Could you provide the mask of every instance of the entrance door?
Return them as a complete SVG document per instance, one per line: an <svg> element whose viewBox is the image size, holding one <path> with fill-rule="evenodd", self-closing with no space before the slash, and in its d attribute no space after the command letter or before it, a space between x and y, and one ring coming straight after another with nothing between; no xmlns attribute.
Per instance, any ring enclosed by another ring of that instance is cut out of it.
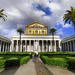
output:
<svg viewBox="0 0 75 75"><path fill-rule="evenodd" d="M36 40L35 42L34 40L34 53L37 52L38 52L39 44L40 43Z"/></svg>

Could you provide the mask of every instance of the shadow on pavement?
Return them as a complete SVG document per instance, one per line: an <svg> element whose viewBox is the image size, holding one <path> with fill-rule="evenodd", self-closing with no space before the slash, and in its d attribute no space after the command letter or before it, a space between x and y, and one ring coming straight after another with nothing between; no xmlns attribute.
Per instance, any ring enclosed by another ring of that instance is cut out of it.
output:
<svg viewBox="0 0 75 75"><path fill-rule="evenodd" d="M6 69L1 72L0 71L0 75L14 75L17 70L19 67L20 66L13 66L15 67L10 67Z"/></svg>
<svg viewBox="0 0 75 75"><path fill-rule="evenodd" d="M72 69L67 69L70 71L74 73L75 73L75 68L74 70Z"/></svg>
<svg viewBox="0 0 75 75"><path fill-rule="evenodd" d="M38 57L33 57L32 59L35 65L35 67L37 75L54 75L46 68L44 63L40 61Z"/></svg>

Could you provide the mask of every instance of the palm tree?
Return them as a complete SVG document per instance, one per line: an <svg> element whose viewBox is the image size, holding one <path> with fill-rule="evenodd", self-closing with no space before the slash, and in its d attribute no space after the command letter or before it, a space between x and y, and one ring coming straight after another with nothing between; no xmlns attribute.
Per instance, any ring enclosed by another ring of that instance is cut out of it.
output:
<svg viewBox="0 0 75 75"><path fill-rule="evenodd" d="M3 13L4 9L1 9L0 12L0 18L2 18L5 22L5 18L7 17L7 15Z"/></svg>
<svg viewBox="0 0 75 75"><path fill-rule="evenodd" d="M66 11L68 13L64 14L63 21L64 19L65 23L69 23L69 25L72 21L74 28L75 31L75 8L71 7L71 9Z"/></svg>
<svg viewBox="0 0 75 75"><path fill-rule="evenodd" d="M20 51L20 47L22 43L21 42L21 36L24 32L25 31L21 28L20 28L16 30L18 31L16 32L18 32L20 36L19 47L19 53Z"/></svg>
<svg viewBox="0 0 75 75"><path fill-rule="evenodd" d="M51 28L53 29L50 29L50 33L52 34L52 47L54 53L54 44L55 46L54 39L54 35L57 30L55 28Z"/></svg>

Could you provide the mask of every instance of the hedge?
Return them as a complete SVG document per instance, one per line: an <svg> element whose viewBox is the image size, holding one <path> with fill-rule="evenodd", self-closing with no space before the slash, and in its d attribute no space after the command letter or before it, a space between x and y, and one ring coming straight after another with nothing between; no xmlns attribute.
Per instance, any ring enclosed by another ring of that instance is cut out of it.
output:
<svg viewBox="0 0 75 75"><path fill-rule="evenodd" d="M26 64L28 60L29 60L31 56L18 56L20 57L16 56L17 57L13 56L9 56L9 57L4 58L6 57L0 57L0 69L5 68L11 67L14 66L19 66L23 64Z"/></svg>
<svg viewBox="0 0 75 75"><path fill-rule="evenodd" d="M1 53L0 51L0 56L2 56L6 58L7 58L11 56L19 56L17 57L22 56L26 56L30 55L30 53L28 52L3 52ZM32 52L31 54L32 55Z"/></svg>
<svg viewBox="0 0 75 75"><path fill-rule="evenodd" d="M69 52L39 52L40 55L64 55L75 56L75 53Z"/></svg>
<svg viewBox="0 0 75 75"><path fill-rule="evenodd" d="M5 68L5 64L6 60L0 60L0 69L1 69Z"/></svg>
<svg viewBox="0 0 75 75"><path fill-rule="evenodd" d="M12 57L7 60L6 60L5 64L5 68L13 66L19 66L27 63L27 62L30 58L30 56L26 56L21 58L20 59L15 57Z"/></svg>
<svg viewBox="0 0 75 75"><path fill-rule="evenodd" d="M15 66L19 66L20 62L20 60L19 59L15 57L16 58L12 57L8 59L7 59L5 63L5 68Z"/></svg>
<svg viewBox="0 0 75 75"><path fill-rule="evenodd" d="M67 63L68 63L68 69L75 69L75 59L73 60L74 59L69 59Z"/></svg>
<svg viewBox="0 0 75 75"><path fill-rule="evenodd" d="M26 64L29 59L30 59L30 56L26 56L26 57L21 58L20 63L20 65Z"/></svg>
<svg viewBox="0 0 75 75"><path fill-rule="evenodd" d="M62 67L63 68L71 69L75 69L75 57L62 58L61 57L57 58L58 57L53 57L49 58L48 56L41 56L41 58L43 61L45 63L49 65L53 65Z"/></svg>
<svg viewBox="0 0 75 75"><path fill-rule="evenodd" d="M42 57L43 62L49 65L54 65L59 66L63 68L67 67L68 66L67 61L66 59L62 58L53 58L55 57L51 58L50 58L46 56L42 56L41 59Z"/></svg>

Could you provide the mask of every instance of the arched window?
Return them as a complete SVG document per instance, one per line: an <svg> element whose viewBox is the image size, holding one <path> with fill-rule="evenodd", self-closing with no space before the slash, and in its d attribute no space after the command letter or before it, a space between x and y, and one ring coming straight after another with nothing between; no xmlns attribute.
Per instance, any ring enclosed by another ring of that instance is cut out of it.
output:
<svg viewBox="0 0 75 75"><path fill-rule="evenodd" d="M36 30L36 34L38 34L38 30Z"/></svg>
<svg viewBox="0 0 75 75"><path fill-rule="evenodd" d="M44 31L42 31L42 34L44 34Z"/></svg>
<svg viewBox="0 0 75 75"><path fill-rule="evenodd" d="M31 34L31 31L29 31L29 34Z"/></svg>

